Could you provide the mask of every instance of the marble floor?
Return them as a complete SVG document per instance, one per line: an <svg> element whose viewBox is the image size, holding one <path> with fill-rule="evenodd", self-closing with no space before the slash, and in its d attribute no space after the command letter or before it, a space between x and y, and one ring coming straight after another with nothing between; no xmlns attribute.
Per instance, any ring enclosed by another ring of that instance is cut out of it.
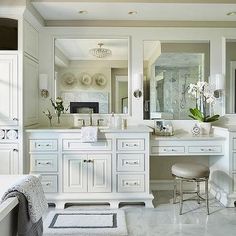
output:
<svg viewBox="0 0 236 236"><path fill-rule="evenodd" d="M129 236L202 236L232 236L236 235L236 208L225 208L218 202L214 199L210 199L210 215L206 215L205 203L201 202L200 206L196 201L184 201L183 216L179 215L179 204L172 204L172 191L158 191L153 193L155 198L153 202L155 207L156 208L150 209L135 205L131 206L123 206L122 209L124 209L126 213L126 219ZM73 210L81 207L73 206ZM84 205L83 210L86 208ZM98 206L104 208L102 206Z"/></svg>

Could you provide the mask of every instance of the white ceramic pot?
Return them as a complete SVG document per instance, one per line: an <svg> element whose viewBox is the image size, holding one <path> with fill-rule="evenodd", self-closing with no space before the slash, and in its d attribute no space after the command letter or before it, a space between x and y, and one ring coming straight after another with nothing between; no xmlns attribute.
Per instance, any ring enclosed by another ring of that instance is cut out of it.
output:
<svg viewBox="0 0 236 236"><path fill-rule="evenodd" d="M201 129L200 133L203 135L209 135L211 130L211 123L209 122L199 122L200 129Z"/></svg>

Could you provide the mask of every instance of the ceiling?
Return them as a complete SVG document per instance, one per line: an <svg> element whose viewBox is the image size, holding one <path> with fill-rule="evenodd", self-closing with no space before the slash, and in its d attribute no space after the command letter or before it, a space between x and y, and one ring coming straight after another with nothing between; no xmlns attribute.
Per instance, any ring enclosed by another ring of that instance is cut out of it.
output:
<svg viewBox="0 0 236 236"><path fill-rule="evenodd" d="M227 16L227 13L232 12L236 12L236 1L221 1L220 3L205 3L202 1L198 1L203 3L165 3L165 1L160 1L163 3L155 3L155 1L132 1L122 2L116 1L80 1L70 0L72 1L32 0L33 5L45 20L145 20L168 21L236 21L236 15L231 16ZM136 11L138 14L127 14L131 11ZM79 14L78 11L86 11L86 14ZM234 2L225 4L223 2ZM190 2L196 2L195 0Z"/></svg>
<svg viewBox="0 0 236 236"><path fill-rule="evenodd" d="M71 61L76 60L128 60L128 40L126 39L56 39L55 44L55 45L64 55L67 59ZM112 51L112 55L108 57L103 58L99 58L99 59L90 54L89 51L90 49L98 47L98 43L104 43L103 48L107 48L111 50Z"/></svg>

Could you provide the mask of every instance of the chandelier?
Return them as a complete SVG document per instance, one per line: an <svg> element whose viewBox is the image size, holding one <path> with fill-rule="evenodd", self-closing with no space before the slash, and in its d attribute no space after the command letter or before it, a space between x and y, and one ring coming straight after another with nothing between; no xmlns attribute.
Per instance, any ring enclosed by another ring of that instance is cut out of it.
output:
<svg viewBox="0 0 236 236"><path fill-rule="evenodd" d="M102 46L105 44L101 43L98 43L98 46L100 47L90 49L89 52L92 55L98 58L102 58L107 57L112 55L112 51L111 50L106 48L102 48Z"/></svg>

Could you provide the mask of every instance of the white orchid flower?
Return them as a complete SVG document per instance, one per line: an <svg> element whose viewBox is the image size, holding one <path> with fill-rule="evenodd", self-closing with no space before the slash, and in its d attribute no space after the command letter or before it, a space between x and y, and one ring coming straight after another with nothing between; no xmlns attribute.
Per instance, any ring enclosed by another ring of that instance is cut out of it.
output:
<svg viewBox="0 0 236 236"><path fill-rule="evenodd" d="M214 96L213 98L212 96L208 98L207 97L206 102L209 104L211 104L215 102Z"/></svg>

